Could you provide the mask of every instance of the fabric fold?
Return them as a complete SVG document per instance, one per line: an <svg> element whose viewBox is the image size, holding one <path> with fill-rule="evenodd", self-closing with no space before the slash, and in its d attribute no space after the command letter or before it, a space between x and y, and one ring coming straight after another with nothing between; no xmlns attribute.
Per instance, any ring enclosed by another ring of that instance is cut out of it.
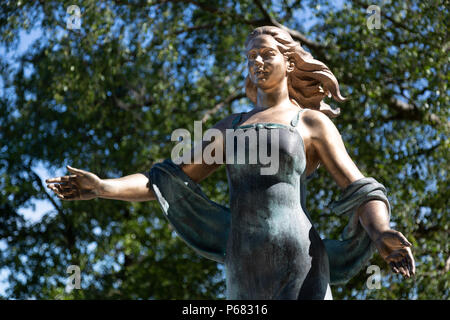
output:
<svg viewBox="0 0 450 320"><path fill-rule="evenodd" d="M150 179L154 192L161 207L166 217L177 233L185 242L202 256L220 263L224 263L226 247L231 217L229 209L214 202L208 199L206 195L201 190L200 186L190 179L180 168L169 159L161 163L155 164L150 171Z"/></svg>
<svg viewBox="0 0 450 320"><path fill-rule="evenodd" d="M220 263L224 263L227 243L231 220L230 209L212 201L204 194L199 185L193 181L175 164L168 158L162 163L155 164L150 171L150 178L153 190L166 217L180 237L192 248L202 256ZM364 178L354 182L347 187L339 200L331 203L330 208L338 214L348 215L349 219L340 240L323 239L328 254L330 267L330 284L341 284L346 282L359 272L370 259L375 250L373 243L359 221L356 211L363 203L372 200L380 200L385 202L390 213L390 206L387 198L385 188L373 178Z"/></svg>
<svg viewBox="0 0 450 320"><path fill-rule="evenodd" d="M372 177L360 179L350 184L344 191L340 199L331 203L328 207L338 215L344 215L348 216L348 222L341 235L341 240L323 239L329 259L331 284L343 284L349 281L353 277L368 263L376 249L371 239L359 221L357 210L363 203L373 200L378 200L383 201L386 205L390 216L391 212L390 205L386 195L386 190L383 185L378 182Z"/></svg>

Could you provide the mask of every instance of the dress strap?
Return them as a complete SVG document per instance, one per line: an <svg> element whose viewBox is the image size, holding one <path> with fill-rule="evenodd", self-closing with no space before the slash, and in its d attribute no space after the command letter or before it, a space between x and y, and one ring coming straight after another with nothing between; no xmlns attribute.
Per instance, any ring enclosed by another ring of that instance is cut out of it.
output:
<svg viewBox="0 0 450 320"><path fill-rule="evenodd" d="M241 112L240 114L233 119L232 125L233 129L236 129L237 125L241 122L242 116L245 112Z"/></svg>
<svg viewBox="0 0 450 320"><path fill-rule="evenodd" d="M296 127L299 121L300 114L306 109L304 109L303 108L299 110L297 114L291 121L291 125L292 127Z"/></svg>

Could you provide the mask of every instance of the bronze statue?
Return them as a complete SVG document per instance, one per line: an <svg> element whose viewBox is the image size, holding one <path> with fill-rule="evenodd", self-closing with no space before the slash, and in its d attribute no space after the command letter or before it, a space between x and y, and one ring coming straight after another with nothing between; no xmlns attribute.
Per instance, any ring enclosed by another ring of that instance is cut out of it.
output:
<svg viewBox="0 0 450 320"><path fill-rule="evenodd" d="M375 247L394 272L408 278L415 274L414 260L408 240L399 232L389 228L390 207L384 187L374 179L364 177L348 155L338 130L329 118L338 116L340 111L333 109L322 100L327 95L340 102L345 100L340 94L338 82L327 66L310 55L282 29L267 26L255 29L247 39L248 76L246 80L246 94L255 106L250 112L230 115L213 126L226 136L227 129L236 132L234 139L246 133L266 137L256 146L245 145L246 157L257 149L274 143L269 138L277 137L278 166L276 174L262 175L259 171L261 164L235 162L236 158L227 158L225 162L230 186L230 209L208 200L197 184L219 168L221 163L184 163L176 166L171 159L154 166L149 174L135 174L116 179L101 179L93 173L68 166L71 175L46 180L49 186L62 200L85 200L100 198L134 201L158 200L166 216L184 241L203 256L225 264L227 283L227 299L331 299L330 284L344 282L356 274L370 258ZM336 212L349 215L349 223L344 231L342 240L322 240L314 228L305 206L307 179L320 165L325 167L343 191L343 197L331 206ZM222 152L231 141L217 138L209 144Z"/></svg>

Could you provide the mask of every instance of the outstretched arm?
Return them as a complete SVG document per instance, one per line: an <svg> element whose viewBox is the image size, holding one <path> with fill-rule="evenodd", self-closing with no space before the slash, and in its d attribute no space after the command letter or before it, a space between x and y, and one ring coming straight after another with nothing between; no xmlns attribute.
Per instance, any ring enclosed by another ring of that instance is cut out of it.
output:
<svg viewBox="0 0 450 320"><path fill-rule="evenodd" d="M314 155L320 163L322 163L340 187L344 189L351 183L364 177L352 160L348 154L338 130L330 119L322 113L314 110L308 110L304 112L302 121L305 125L310 142L310 153ZM361 223L376 246L383 259L390 265L395 273L400 273L407 278L415 274L415 270L414 259L410 247L411 245L405 237L399 232L389 227L389 213L385 203L379 200L371 200L360 206L357 212Z"/></svg>
<svg viewBox="0 0 450 320"><path fill-rule="evenodd" d="M66 166L71 175L48 179L46 181L48 187L62 200L88 200L98 198L111 199L127 201L149 201L157 199L151 187L151 182L148 175L143 173L138 173L114 179L101 179L93 173L83 170ZM207 164L202 161L202 163L180 164L180 167L193 181L198 182L204 179L218 168L222 164ZM214 128L223 132L222 138L226 129L230 127L231 121L235 115L232 115L217 123ZM216 139L212 143L217 150L224 147L223 139ZM211 143L205 142L200 152ZM195 154L191 154L191 159L195 159Z"/></svg>
<svg viewBox="0 0 450 320"><path fill-rule="evenodd" d="M146 201L155 200L155 196L150 186L150 180L146 174L139 173L130 175L115 179L101 179L93 173L83 170L66 166L71 175L48 179L46 181L50 189L53 190L58 197L63 200L88 200L97 198L101 198L128 201Z"/></svg>
<svg viewBox="0 0 450 320"><path fill-rule="evenodd" d="M193 181L197 183L203 180L215 171L221 166L221 163L217 163L205 164L203 157L203 153L206 146L209 146L210 150L220 151L221 155L225 155L224 148L225 147L224 138L226 135L226 129L232 128L232 120L238 115L232 114L215 124L213 128L220 131L222 135L218 135L213 141L203 141L202 147L197 150L193 150L190 157L191 163L180 164L180 167L184 173L188 175ZM194 163L193 159L202 159L201 163ZM201 154L196 154L193 152L198 152ZM223 158L222 164L225 159Z"/></svg>

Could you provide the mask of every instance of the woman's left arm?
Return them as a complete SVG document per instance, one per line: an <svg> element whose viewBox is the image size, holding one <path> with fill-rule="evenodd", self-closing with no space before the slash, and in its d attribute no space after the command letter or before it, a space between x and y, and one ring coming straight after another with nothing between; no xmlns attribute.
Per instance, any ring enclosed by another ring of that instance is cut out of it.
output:
<svg viewBox="0 0 450 320"><path fill-rule="evenodd" d="M302 120L306 129L309 140L309 150L328 171L339 186L344 189L353 182L364 177L352 160L348 154L340 134L333 122L325 115L318 111L312 110L308 110L303 113ZM389 215L387 206L383 201L377 200L372 200L366 202L360 206L357 212L362 225L376 246L383 259L390 265L395 273L399 273L408 278L415 274L415 265L413 256L410 249L411 245L407 239L399 232L389 227Z"/></svg>

